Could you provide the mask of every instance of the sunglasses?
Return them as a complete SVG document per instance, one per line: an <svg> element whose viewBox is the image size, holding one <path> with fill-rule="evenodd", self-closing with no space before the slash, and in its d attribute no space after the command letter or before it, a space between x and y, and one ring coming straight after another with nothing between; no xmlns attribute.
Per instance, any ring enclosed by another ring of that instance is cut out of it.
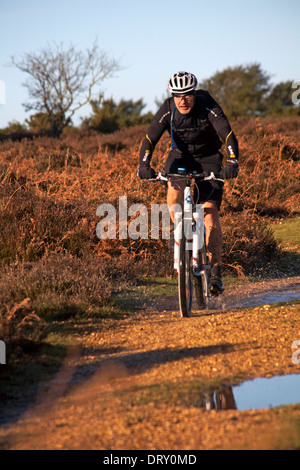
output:
<svg viewBox="0 0 300 470"><path fill-rule="evenodd" d="M181 94L173 94L173 97L182 100L180 99L185 99L189 100L196 94L193 92L189 92L191 93Z"/></svg>

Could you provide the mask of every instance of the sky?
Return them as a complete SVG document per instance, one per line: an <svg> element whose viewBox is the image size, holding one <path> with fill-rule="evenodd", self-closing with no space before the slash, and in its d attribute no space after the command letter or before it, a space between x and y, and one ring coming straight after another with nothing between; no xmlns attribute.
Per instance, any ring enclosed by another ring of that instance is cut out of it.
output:
<svg viewBox="0 0 300 470"><path fill-rule="evenodd" d="M157 108L155 101L166 95L168 79L176 72L183 70L194 73L200 82L229 67L259 63L262 69L270 75L273 84L289 80L300 80L299 50L300 42L300 0L292 0L106 0L0 0L0 16L1 20L0 37L0 129L13 121L23 122L34 112L25 112L22 103L28 101L28 90L22 85L28 77L10 64L12 56L19 58L25 53L33 53L46 46L62 43L67 49L71 44L83 51L97 40L101 50L119 62L121 69L101 84L101 90L106 98L112 97L117 102L123 98L136 101L142 98L147 107L143 110L155 112ZM91 106L78 111L73 121L76 126L81 123L81 117L91 116Z"/></svg>

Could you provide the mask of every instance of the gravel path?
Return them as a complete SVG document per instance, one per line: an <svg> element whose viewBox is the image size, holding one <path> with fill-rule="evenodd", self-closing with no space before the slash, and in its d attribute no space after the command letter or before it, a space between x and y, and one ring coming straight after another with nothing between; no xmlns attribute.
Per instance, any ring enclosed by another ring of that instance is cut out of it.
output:
<svg viewBox="0 0 300 470"><path fill-rule="evenodd" d="M9 422L0 428L1 449L121 449L168 450L251 448L288 448L295 445L299 436L293 423L300 419L300 407L296 406L273 409L239 411L235 409L206 411L203 407L203 384L223 383L230 385L232 380L238 382L250 378L300 373L300 365L292 364L292 342L300 339L299 322L299 304L275 307L263 301L263 295L267 293L270 303L270 290L285 299L284 293L299 291L299 278L246 286L242 293L238 287L231 289L206 312L196 311L190 319L179 318L177 299L166 299L165 304L155 305L154 300L149 307L122 320L106 320L100 324L77 325L73 333L73 345L69 350L63 366L52 382L42 385L34 403L20 414L20 409L8 412ZM250 298L257 306L252 308L243 308L243 298L247 307Z"/></svg>

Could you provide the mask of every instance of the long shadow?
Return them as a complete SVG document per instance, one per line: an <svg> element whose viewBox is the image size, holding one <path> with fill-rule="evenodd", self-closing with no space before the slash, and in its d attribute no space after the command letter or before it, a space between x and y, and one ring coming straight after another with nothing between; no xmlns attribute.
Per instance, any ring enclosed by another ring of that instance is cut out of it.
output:
<svg viewBox="0 0 300 470"><path fill-rule="evenodd" d="M116 360L124 364L131 372L136 374L144 372L146 370L156 366L188 358L196 358L208 356L216 354L225 354L233 351L240 345L225 343L224 344L205 346L206 347L176 348L167 348L129 354L118 356Z"/></svg>
<svg viewBox="0 0 300 470"><path fill-rule="evenodd" d="M109 382L124 376L133 376L141 374L151 369L156 366L173 362L189 358L196 358L210 356L216 354L226 354L236 350L248 349L251 345L223 343L222 344L205 346L204 347L166 348L140 352L123 354L115 356L114 354L110 357L101 360L95 361L84 371L82 367L77 369L73 377L72 382L76 384L80 382L82 383L92 377L97 375L101 381ZM97 351L93 350L93 355L97 356Z"/></svg>

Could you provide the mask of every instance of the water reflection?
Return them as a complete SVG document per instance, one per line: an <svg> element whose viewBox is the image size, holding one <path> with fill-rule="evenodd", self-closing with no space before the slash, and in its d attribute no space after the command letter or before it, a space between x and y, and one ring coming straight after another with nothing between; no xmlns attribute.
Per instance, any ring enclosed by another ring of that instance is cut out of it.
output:
<svg viewBox="0 0 300 470"><path fill-rule="evenodd" d="M233 390L231 386L222 386L221 390L210 392L204 392L201 398L202 400L201 406L208 411L213 410L220 410L237 409L236 404L233 393Z"/></svg>
<svg viewBox="0 0 300 470"><path fill-rule="evenodd" d="M224 386L217 390L206 392L201 394L200 406L208 410L226 410L233 409L240 410L269 408L300 403L300 374L290 374L292 375L279 376L268 378L259 378L245 382L237 386Z"/></svg>

